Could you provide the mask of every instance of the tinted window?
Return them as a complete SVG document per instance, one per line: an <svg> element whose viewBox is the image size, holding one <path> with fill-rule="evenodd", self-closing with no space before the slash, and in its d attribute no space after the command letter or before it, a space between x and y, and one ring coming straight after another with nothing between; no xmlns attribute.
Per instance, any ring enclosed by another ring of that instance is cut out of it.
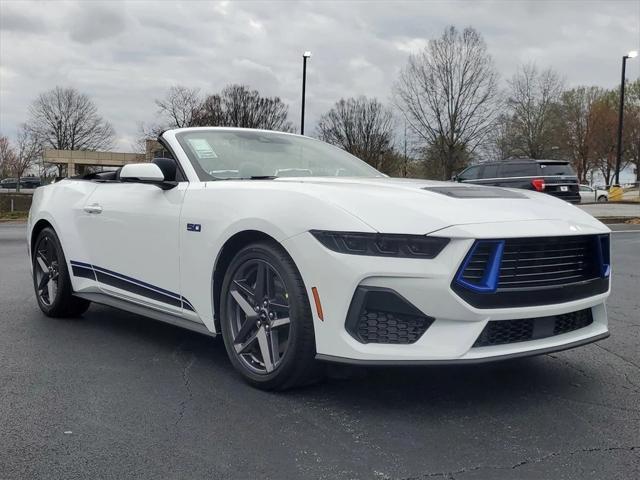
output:
<svg viewBox="0 0 640 480"><path fill-rule="evenodd" d="M484 166L483 175L482 173L483 178L497 178L498 176L498 165L486 165Z"/></svg>
<svg viewBox="0 0 640 480"><path fill-rule="evenodd" d="M501 166L499 177L522 177L535 176L539 175L536 163L530 162L532 163L525 163L505 164Z"/></svg>
<svg viewBox="0 0 640 480"><path fill-rule="evenodd" d="M479 178L480 170L480 166L472 166L463 171L458 177L462 180L471 180Z"/></svg>
<svg viewBox="0 0 640 480"><path fill-rule="evenodd" d="M549 176L557 175L572 176L576 176L570 164L566 163L542 163L540 164L542 175Z"/></svg>

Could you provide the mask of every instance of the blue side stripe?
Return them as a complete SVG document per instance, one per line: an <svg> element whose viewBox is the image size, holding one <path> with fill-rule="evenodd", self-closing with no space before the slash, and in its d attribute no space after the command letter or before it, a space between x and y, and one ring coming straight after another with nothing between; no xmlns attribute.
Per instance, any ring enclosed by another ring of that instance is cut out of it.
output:
<svg viewBox="0 0 640 480"><path fill-rule="evenodd" d="M72 266L76 266L89 268L93 269L93 267L91 264L75 261L71 260L70 262Z"/></svg>
<svg viewBox="0 0 640 480"><path fill-rule="evenodd" d="M148 283L142 281L107 269L98 266L86 264L81 265L83 266L87 266L97 271L137 284L141 286L149 288L173 297L180 299L181 297L179 294L169 291ZM71 262L74 263L80 263L78 262Z"/></svg>
<svg viewBox="0 0 640 480"><path fill-rule="evenodd" d="M94 266L94 270L101 273L115 277L148 289L153 290L166 295L172 297L176 299L180 299L182 297L178 294L161 288L133 278L105 269L100 267Z"/></svg>
<svg viewBox="0 0 640 480"><path fill-rule="evenodd" d="M143 287L155 292L163 294L174 299L182 302L188 305L192 311L196 311L193 306L184 296L142 281L101 267L78 261L70 260L70 265L81 268L88 269L115 277L138 286Z"/></svg>

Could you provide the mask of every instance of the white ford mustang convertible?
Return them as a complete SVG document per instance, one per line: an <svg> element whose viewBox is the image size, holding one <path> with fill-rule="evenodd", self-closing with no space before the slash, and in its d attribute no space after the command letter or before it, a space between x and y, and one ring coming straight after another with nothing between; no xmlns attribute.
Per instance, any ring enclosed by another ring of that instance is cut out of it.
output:
<svg viewBox="0 0 640 480"><path fill-rule="evenodd" d="M91 302L108 305L211 335L221 334L232 364L251 384L267 389L286 389L318 377L322 362L386 365L471 363L545 353L579 346L608 336L605 301L610 289L609 229L576 207L543 193L444 182L389 178L342 150L307 137L267 131L227 128L190 128L165 131L159 138L165 154L149 163L129 164L119 170L67 179L36 190L29 218L28 239L38 305L51 318L84 314Z"/></svg>

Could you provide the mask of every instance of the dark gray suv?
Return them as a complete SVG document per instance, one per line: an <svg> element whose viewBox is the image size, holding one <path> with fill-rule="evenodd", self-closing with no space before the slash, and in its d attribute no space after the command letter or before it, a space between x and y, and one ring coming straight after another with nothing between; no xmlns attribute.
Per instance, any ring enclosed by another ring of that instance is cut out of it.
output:
<svg viewBox="0 0 640 480"><path fill-rule="evenodd" d="M566 161L550 160L518 159L511 159L498 162L491 162L470 166L454 177L454 181L468 183L534 190L550 194L572 203L580 203L579 184L577 177L570 163Z"/></svg>

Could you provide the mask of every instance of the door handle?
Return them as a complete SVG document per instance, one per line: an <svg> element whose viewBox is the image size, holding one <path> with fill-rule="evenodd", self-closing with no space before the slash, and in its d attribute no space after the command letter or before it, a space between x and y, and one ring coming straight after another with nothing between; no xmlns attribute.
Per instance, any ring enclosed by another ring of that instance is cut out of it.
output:
<svg viewBox="0 0 640 480"><path fill-rule="evenodd" d="M88 205L84 207L84 211L91 214L100 214L102 211L102 207L98 204L91 204L93 205Z"/></svg>

